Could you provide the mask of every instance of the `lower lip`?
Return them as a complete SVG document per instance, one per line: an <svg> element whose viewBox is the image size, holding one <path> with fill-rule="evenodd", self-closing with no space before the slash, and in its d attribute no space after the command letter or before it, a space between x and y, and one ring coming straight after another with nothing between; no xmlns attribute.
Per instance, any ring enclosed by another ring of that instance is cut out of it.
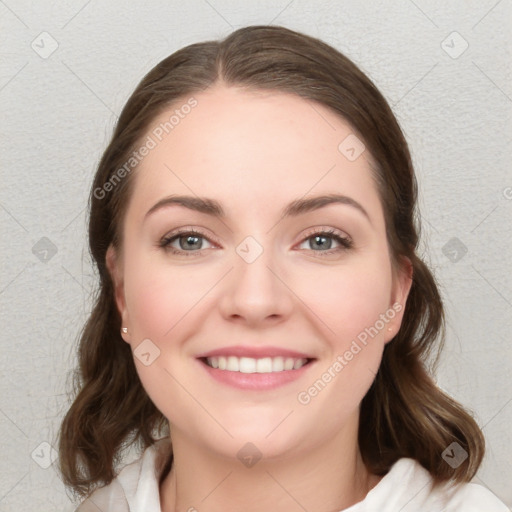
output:
<svg viewBox="0 0 512 512"><path fill-rule="evenodd" d="M253 390L257 391L266 390L272 390L296 380L305 374L312 365L314 361L310 361L299 369L295 370L284 370L279 372L265 373L244 373L236 371L229 371L211 367L198 358L199 364L208 372L211 377L224 384L233 387L245 390Z"/></svg>

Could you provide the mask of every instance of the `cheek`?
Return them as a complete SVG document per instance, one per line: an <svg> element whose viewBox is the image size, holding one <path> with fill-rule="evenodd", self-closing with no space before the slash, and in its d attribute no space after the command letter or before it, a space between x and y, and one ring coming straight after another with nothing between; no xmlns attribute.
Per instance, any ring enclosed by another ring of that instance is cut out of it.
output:
<svg viewBox="0 0 512 512"><path fill-rule="evenodd" d="M180 330L187 324L187 316L201 300L212 286L213 276L209 273L201 272L198 266L170 266L154 260L133 257L126 265L125 295L132 331L140 337L154 339L157 344L163 337L170 336L174 328L179 325Z"/></svg>
<svg viewBox="0 0 512 512"><path fill-rule="evenodd" d="M131 324L133 332L137 333L141 336L157 340L173 327L184 313L183 310L184 306L183 295L177 291L179 288L175 282L170 286L166 286L165 279L159 279L156 283L150 279L146 279L143 283L132 282L132 287L133 293L130 293L128 288L127 306L129 310Z"/></svg>
<svg viewBox="0 0 512 512"><path fill-rule="evenodd" d="M390 263L384 260L371 262L366 259L364 263L320 269L316 272L312 271L297 277L295 289L299 290L298 294L321 321L325 328L325 334L337 349L343 349L345 345L367 329L377 324L379 335L384 334L379 316L389 310L392 284ZM303 275L311 276L306 280Z"/></svg>
<svg viewBox="0 0 512 512"><path fill-rule="evenodd" d="M181 351L187 348L186 342L194 333L199 323L197 315L207 302L205 294L211 286L208 277L203 273L180 267L162 264L132 253L132 259L126 262L125 283L126 304L129 314L132 337L131 343L137 372L144 388L157 408L168 418L174 418L176 414L184 414L181 407L194 405L181 383L186 381L177 362L182 360ZM151 359L150 364L146 365L137 355L141 350L137 348L142 341L149 339L152 343L148 345L145 341ZM191 385L187 382L186 389L190 389Z"/></svg>
<svg viewBox="0 0 512 512"><path fill-rule="evenodd" d="M394 318L394 310L387 318L385 313L390 311L389 297L390 297L391 278L385 265L377 271L354 267L324 276L317 276L315 291L309 294L311 308L322 320L323 345L325 358L312 375L306 386L302 388L297 396L303 414L311 418L320 416L324 418L324 428L334 433L345 420L354 413L373 382L381 361L387 326L381 315L388 319ZM325 415L325 410L329 410L329 415ZM325 293L319 292L321 287Z"/></svg>

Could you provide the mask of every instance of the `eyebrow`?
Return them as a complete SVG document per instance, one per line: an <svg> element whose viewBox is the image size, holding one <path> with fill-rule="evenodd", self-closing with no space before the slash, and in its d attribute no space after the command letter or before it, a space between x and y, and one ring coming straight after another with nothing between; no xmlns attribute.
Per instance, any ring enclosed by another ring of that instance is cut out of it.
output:
<svg viewBox="0 0 512 512"><path fill-rule="evenodd" d="M339 204L351 206L361 213L371 222L370 218L367 212L360 203L348 196L337 194L330 194L312 197L305 199L301 198L293 201L286 206L281 212L281 218L294 217L309 212L314 211L332 204ZM146 212L145 218L160 209L166 207L173 205L177 205L218 218L222 219L226 217L225 212L220 203L216 200L204 197L197 197L182 195L171 195L160 200Z"/></svg>

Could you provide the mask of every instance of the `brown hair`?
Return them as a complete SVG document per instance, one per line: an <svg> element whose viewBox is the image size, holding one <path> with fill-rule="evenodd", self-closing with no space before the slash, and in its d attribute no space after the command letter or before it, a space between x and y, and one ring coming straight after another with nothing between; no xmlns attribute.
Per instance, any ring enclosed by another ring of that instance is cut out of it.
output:
<svg viewBox="0 0 512 512"><path fill-rule="evenodd" d="M413 279L400 330L391 342L386 345L378 374L361 404L359 442L363 459L371 473L384 475L400 457L412 457L428 470L437 484L449 480L458 482L469 481L477 471L484 453L484 437L474 419L456 402L438 388L427 371L428 361L436 363L444 337L444 316L441 298L432 274L416 253L419 235L416 207L417 185L406 140L387 102L366 75L349 59L322 41L279 26L251 26L237 30L221 41L211 41L189 45L164 59L143 78L124 107L111 140L100 161L90 196L89 240L91 252L98 269L100 285L93 309L81 335L78 351L78 368L74 375L75 398L63 420L59 433L59 467L65 484L81 496L113 480L122 449L136 443L141 450L153 444L167 421L147 395L137 375L130 346L120 337L120 318L114 298L113 285L106 264L106 253L108 246L121 247L121 227L133 180L130 173L112 187L104 186L125 163L146 133L152 120L171 105L218 83L255 90L275 90L294 94L326 106L350 123L363 140L377 164L374 170L385 215L388 242L395 266L405 257L412 261ZM454 441L467 450L468 458L455 469L442 459L442 452Z"/></svg>

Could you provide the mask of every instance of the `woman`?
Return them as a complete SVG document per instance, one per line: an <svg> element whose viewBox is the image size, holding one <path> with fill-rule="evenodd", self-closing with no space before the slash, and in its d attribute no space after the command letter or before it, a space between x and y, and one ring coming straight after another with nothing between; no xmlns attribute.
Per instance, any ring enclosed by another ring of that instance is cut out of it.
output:
<svg viewBox="0 0 512 512"><path fill-rule="evenodd" d="M473 417L436 386L427 370L427 356L433 356L444 325L442 303L432 275L417 254L416 183L407 144L388 104L368 78L348 59L321 41L281 27L256 26L239 29L224 40L191 45L166 58L147 74L129 99L101 161L92 187L89 232L91 250L99 271L100 293L80 339L78 392L60 430L60 466L65 484L86 499L78 510L167 512L184 511L293 511L506 511L506 507L485 488L468 482L477 471L484 453L484 438ZM124 450L133 443L144 451L142 457L117 472Z"/></svg>

